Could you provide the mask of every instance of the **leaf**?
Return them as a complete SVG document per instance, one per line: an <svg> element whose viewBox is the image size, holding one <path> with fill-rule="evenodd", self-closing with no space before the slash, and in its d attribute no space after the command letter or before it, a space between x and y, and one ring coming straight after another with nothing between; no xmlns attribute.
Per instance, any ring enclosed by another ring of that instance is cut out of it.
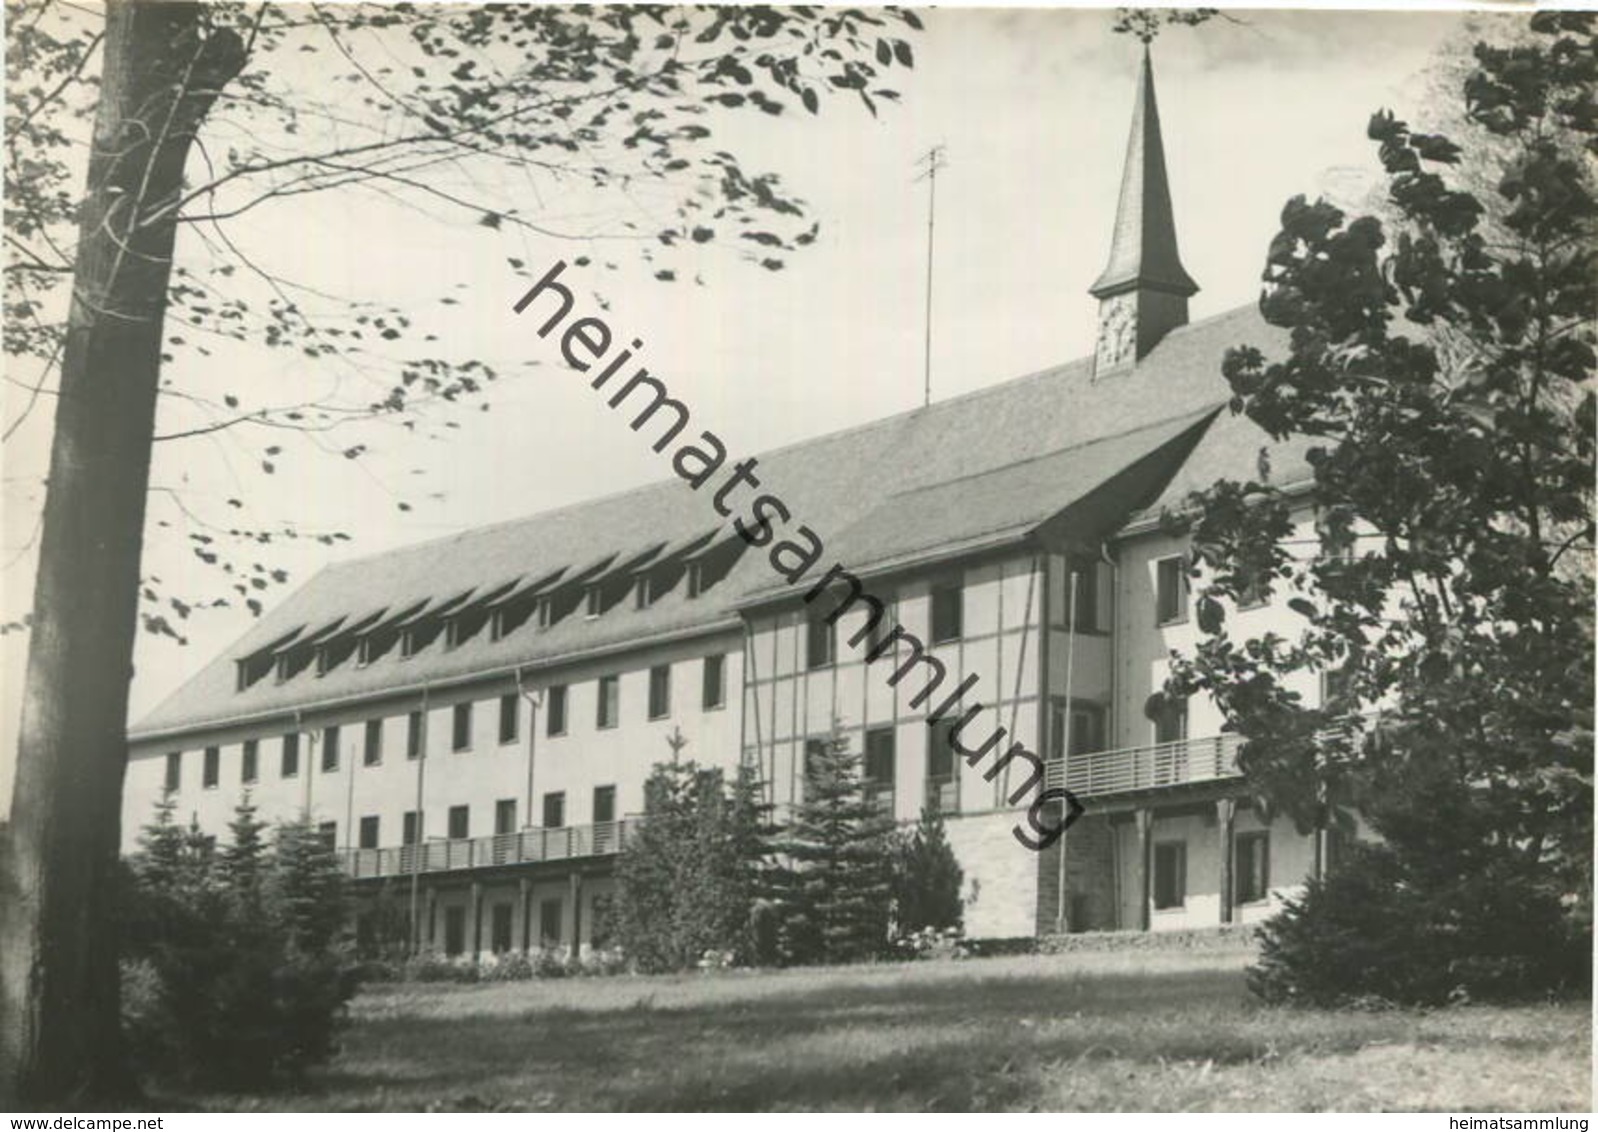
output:
<svg viewBox="0 0 1598 1132"><path fill-rule="evenodd" d="M1288 607L1308 619L1314 619L1318 613L1316 607L1306 599L1301 597L1294 597L1287 602Z"/></svg>
<svg viewBox="0 0 1598 1132"><path fill-rule="evenodd" d="M800 95L802 103L809 112L813 114L817 114L819 109L819 98L814 88L807 86L801 90Z"/></svg>
<svg viewBox="0 0 1598 1132"><path fill-rule="evenodd" d="M1214 634L1220 632L1224 622L1224 610L1220 603L1208 595L1204 595L1196 602L1196 617L1200 630L1207 634Z"/></svg>
<svg viewBox="0 0 1598 1132"><path fill-rule="evenodd" d="M913 58L910 45L902 40L895 40L893 44L894 54L900 64L906 67L913 67Z"/></svg>

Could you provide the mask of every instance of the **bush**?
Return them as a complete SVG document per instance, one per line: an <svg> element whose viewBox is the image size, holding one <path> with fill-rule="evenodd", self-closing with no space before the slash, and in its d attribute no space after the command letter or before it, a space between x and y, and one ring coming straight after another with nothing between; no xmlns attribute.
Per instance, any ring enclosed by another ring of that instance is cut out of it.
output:
<svg viewBox="0 0 1598 1132"><path fill-rule="evenodd" d="M326 1060L333 1053L336 1030L356 986L357 967L344 930L348 912L338 861L313 828L303 823L281 826L269 847L247 801L237 810L231 845L221 851L195 825L182 830L173 822L171 800L162 800L125 875L129 949L122 964L128 980L121 1009L138 1068L162 1078L234 1090L255 1090Z"/></svg>
<svg viewBox="0 0 1598 1132"><path fill-rule="evenodd" d="M1590 932L1567 917L1558 898L1505 859L1450 878L1418 877L1389 846L1352 846L1339 867L1326 878L1309 882L1303 898L1287 901L1283 910L1259 929L1260 959L1247 973L1250 990L1265 1001L1323 1007L1381 1003L1437 1005L1470 1000L1511 1000L1557 993L1584 993L1589 987Z"/></svg>

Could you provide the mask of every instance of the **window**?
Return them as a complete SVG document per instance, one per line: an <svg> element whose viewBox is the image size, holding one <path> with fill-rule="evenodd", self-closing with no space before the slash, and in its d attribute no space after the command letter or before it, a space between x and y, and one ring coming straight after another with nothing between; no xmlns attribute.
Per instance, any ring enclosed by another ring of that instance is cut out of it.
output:
<svg viewBox="0 0 1598 1132"><path fill-rule="evenodd" d="M1180 908L1185 904L1185 842L1160 842L1154 846L1154 907L1158 910Z"/></svg>
<svg viewBox="0 0 1598 1132"><path fill-rule="evenodd" d="M551 736L565 735L567 726L567 687L563 685L555 685L548 688L547 709L547 734Z"/></svg>
<svg viewBox="0 0 1598 1132"><path fill-rule="evenodd" d="M519 731L519 696L515 693L509 693L501 696L499 703L498 738L500 744L507 744L516 741Z"/></svg>
<svg viewBox="0 0 1598 1132"><path fill-rule="evenodd" d="M373 815L361 817L359 827L359 848L364 849L375 849L379 847L380 825L379 816Z"/></svg>
<svg viewBox="0 0 1598 1132"><path fill-rule="evenodd" d="M958 583L933 586L931 593L931 640L933 644L959 639L963 634L963 587Z"/></svg>
<svg viewBox="0 0 1598 1132"><path fill-rule="evenodd" d="M1235 871L1236 903L1243 904L1261 901L1267 899L1269 886L1269 834L1266 830L1239 834L1236 838Z"/></svg>
<svg viewBox="0 0 1598 1132"><path fill-rule="evenodd" d="M365 728L363 754L363 763L367 766L379 765L382 760L383 721L379 718L366 721Z"/></svg>
<svg viewBox="0 0 1598 1132"><path fill-rule="evenodd" d="M495 824L494 831L497 836L516 832L516 799L499 799L495 805Z"/></svg>
<svg viewBox="0 0 1598 1132"><path fill-rule="evenodd" d="M559 897L541 900L539 908L540 945L545 948L560 946L563 915L562 901Z"/></svg>
<svg viewBox="0 0 1598 1132"><path fill-rule="evenodd" d="M255 783L258 779L258 762L259 744L257 739L244 740L242 754L241 781L246 784Z"/></svg>
<svg viewBox="0 0 1598 1132"><path fill-rule="evenodd" d="M619 715L619 675L610 675L599 678L596 725L600 728L609 728L617 726Z"/></svg>
<svg viewBox="0 0 1598 1132"><path fill-rule="evenodd" d="M635 607L640 610L647 608L652 603L652 586L648 576L639 576L635 584Z"/></svg>
<svg viewBox="0 0 1598 1132"><path fill-rule="evenodd" d="M612 785L595 787L593 793L593 823L598 824L605 824L615 821L616 787Z"/></svg>
<svg viewBox="0 0 1598 1132"><path fill-rule="evenodd" d="M864 777L869 781L880 786L892 786L895 779L895 735L893 727L882 727L869 730L865 737Z"/></svg>
<svg viewBox="0 0 1598 1132"><path fill-rule="evenodd" d="M1080 631L1096 631L1098 627L1098 564L1093 559L1072 557L1065 565L1064 603L1058 614L1061 624L1071 625L1074 610L1075 621L1074 627Z"/></svg>
<svg viewBox="0 0 1598 1132"><path fill-rule="evenodd" d="M662 719L670 714L670 680L671 670L669 664L651 667L649 674L649 686L648 709L650 719Z"/></svg>
<svg viewBox="0 0 1598 1132"><path fill-rule="evenodd" d="M592 585L587 588L585 599L585 616L589 619L598 618L603 610L603 594L600 585Z"/></svg>
<svg viewBox="0 0 1598 1132"><path fill-rule="evenodd" d="M407 811L403 813L402 824L402 844L408 846L419 844L422 831L422 815L420 811Z"/></svg>
<svg viewBox="0 0 1598 1132"><path fill-rule="evenodd" d="M686 580L686 591L688 598L693 599L701 595L705 588L703 563L695 562L688 565Z"/></svg>
<svg viewBox="0 0 1598 1132"><path fill-rule="evenodd" d="M164 782L164 789L168 792L175 792L179 790L181 783L181 751L167 753L165 761Z"/></svg>
<svg viewBox="0 0 1598 1132"><path fill-rule="evenodd" d="M330 725L324 729L321 762L321 769L325 772L337 771L339 767L339 750L340 730L337 725Z"/></svg>
<svg viewBox="0 0 1598 1132"><path fill-rule="evenodd" d="M1154 743L1161 744L1178 742L1187 738L1188 722L1187 699L1172 697L1162 694L1156 694L1153 714L1154 730Z"/></svg>
<svg viewBox="0 0 1598 1132"><path fill-rule="evenodd" d="M452 749L457 752L470 749L472 741L472 712L473 704L468 702L454 704L452 719Z"/></svg>
<svg viewBox="0 0 1598 1132"><path fill-rule="evenodd" d="M818 669L832 664L835 656L836 628L834 623L818 613L812 613L807 623L806 644L806 661L808 669Z"/></svg>
<svg viewBox="0 0 1598 1132"><path fill-rule="evenodd" d="M1328 711L1345 711L1354 706L1350 701L1350 675L1346 669L1335 669L1321 672L1321 706Z"/></svg>
<svg viewBox="0 0 1598 1132"><path fill-rule="evenodd" d="M726 673L725 654L714 654L705 657L703 664L702 695L702 708L709 711L725 706L726 688L725 679Z"/></svg>
<svg viewBox="0 0 1598 1132"><path fill-rule="evenodd" d="M466 918L466 908L462 906L446 906L444 932L445 938L444 949L447 956L456 956L462 954L465 950Z"/></svg>
<svg viewBox="0 0 1598 1132"><path fill-rule="evenodd" d="M288 778L297 776L299 769L299 745L300 735L296 731L284 735L282 741L281 766L281 777Z"/></svg>
<svg viewBox="0 0 1598 1132"><path fill-rule="evenodd" d="M469 805L457 805L449 808L447 819L447 835L450 840L463 840L469 838Z"/></svg>
<svg viewBox="0 0 1598 1132"><path fill-rule="evenodd" d="M565 826L565 792L551 792L543 795L542 802L542 824L544 828L561 828Z"/></svg>
<svg viewBox="0 0 1598 1132"><path fill-rule="evenodd" d="M928 728L926 802L944 813L957 812L959 807L959 783L957 754L950 740L950 727Z"/></svg>
<svg viewBox="0 0 1598 1132"><path fill-rule="evenodd" d="M209 789L215 788L219 785L220 773L220 749L215 746L204 748L202 772L202 787Z"/></svg>
<svg viewBox="0 0 1598 1132"><path fill-rule="evenodd" d="M513 904L506 902L497 902L491 906L491 949L495 954L509 952L512 947Z"/></svg>
<svg viewBox="0 0 1598 1132"><path fill-rule="evenodd" d="M1156 621L1159 626L1186 621L1188 580L1183 559L1178 556L1161 559L1156 564Z"/></svg>
<svg viewBox="0 0 1598 1132"><path fill-rule="evenodd" d="M407 759L413 760L421 757L423 748L424 726L424 713L418 710L409 712L407 720Z"/></svg>
<svg viewBox="0 0 1598 1132"><path fill-rule="evenodd" d="M538 599L536 610L537 614L537 627L541 630L547 629L554 623L554 612L552 600L547 597Z"/></svg>
<svg viewBox="0 0 1598 1132"><path fill-rule="evenodd" d="M1050 757L1067 751L1067 736L1065 728L1068 715L1070 724L1068 754L1081 755L1104 750L1104 709L1099 704L1083 701L1072 701L1067 712L1067 704L1062 700L1055 700L1051 706Z"/></svg>
<svg viewBox="0 0 1598 1132"><path fill-rule="evenodd" d="M325 821L319 823L317 831L319 839L325 848L331 850L336 849L337 843L337 821Z"/></svg>

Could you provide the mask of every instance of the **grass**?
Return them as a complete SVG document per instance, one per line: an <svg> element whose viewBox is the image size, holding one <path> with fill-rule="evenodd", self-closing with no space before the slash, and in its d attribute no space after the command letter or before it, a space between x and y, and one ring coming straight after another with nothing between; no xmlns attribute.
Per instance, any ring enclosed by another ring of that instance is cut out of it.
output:
<svg viewBox="0 0 1598 1132"><path fill-rule="evenodd" d="M684 977L626 977L480 985L379 986L357 999L343 1053L294 1095L188 1098L202 1108L338 1110L497 1109L520 1110L1412 1110L1589 1111L1590 1020L1588 1003L1373 1013L1278 1010L1253 1003L1243 985L1244 952L1098 953Z"/></svg>

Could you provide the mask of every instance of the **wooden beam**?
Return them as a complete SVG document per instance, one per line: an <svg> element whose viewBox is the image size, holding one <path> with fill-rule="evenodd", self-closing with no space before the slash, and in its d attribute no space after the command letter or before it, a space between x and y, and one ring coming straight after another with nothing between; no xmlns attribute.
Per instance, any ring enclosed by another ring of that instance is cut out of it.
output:
<svg viewBox="0 0 1598 1132"><path fill-rule="evenodd" d="M1217 834L1219 841L1219 876L1220 922L1226 924L1233 922L1235 905L1234 872L1234 860L1235 840L1234 835L1236 803L1234 799L1227 798L1216 801Z"/></svg>
<svg viewBox="0 0 1598 1132"><path fill-rule="evenodd" d="M570 875L570 894L572 906L571 917L571 937L570 941L571 953L573 957L579 956L581 933L581 873L575 869Z"/></svg>
<svg viewBox="0 0 1598 1132"><path fill-rule="evenodd" d="M474 881L470 887L470 913L472 917L470 951L474 959L480 958L481 950L482 888L481 883Z"/></svg>
<svg viewBox="0 0 1598 1132"><path fill-rule="evenodd" d="M1144 932L1151 929L1152 890L1152 810L1145 806L1136 810L1134 816L1137 839L1137 890L1139 894L1138 929Z"/></svg>
<svg viewBox="0 0 1598 1132"><path fill-rule="evenodd" d="M531 943L529 892L530 883L526 876L518 879L518 887L516 909L516 921L520 932L521 950L525 955L532 950Z"/></svg>

